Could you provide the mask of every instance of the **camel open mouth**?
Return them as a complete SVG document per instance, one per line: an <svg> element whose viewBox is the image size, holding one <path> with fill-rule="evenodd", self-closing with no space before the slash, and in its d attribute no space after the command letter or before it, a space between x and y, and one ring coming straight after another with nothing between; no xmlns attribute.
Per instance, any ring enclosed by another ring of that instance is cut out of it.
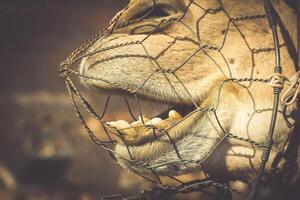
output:
<svg viewBox="0 0 300 200"><path fill-rule="evenodd" d="M186 117L197 108L193 105L173 104L168 104L168 107L162 111L158 114L149 117L143 114L136 118L132 114L133 121L129 122L125 120L120 120L107 122L109 128L118 133L119 138L128 145L133 146L137 146L142 145L146 143L150 143L160 138L166 130L181 122ZM154 103L159 105L164 103L155 101Z"/></svg>

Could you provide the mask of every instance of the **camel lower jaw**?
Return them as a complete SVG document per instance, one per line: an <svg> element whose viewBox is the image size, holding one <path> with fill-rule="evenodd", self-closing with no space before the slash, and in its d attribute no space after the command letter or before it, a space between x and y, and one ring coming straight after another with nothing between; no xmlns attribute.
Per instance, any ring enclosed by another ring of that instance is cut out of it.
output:
<svg viewBox="0 0 300 200"><path fill-rule="evenodd" d="M202 141L202 136L198 135L199 131L195 126L202 121L201 113L193 112L195 110L194 106L186 105L175 105L151 119L144 117L140 117L138 120L131 123L121 120L114 122L108 122L109 125L119 129L119 134L122 134L123 138L115 147L115 156L118 162L123 168L127 168L140 174L149 174L153 173L153 169L158 175L179 175L190 171L199 167L195 161L202 158L201 154L206 149L211 148L201 144L203 141L206 145L210 139L204 135ZM182 154L182 158L192 162L185 163L179 154ZM194 149L196 149L193 154L189 151ZM191 141L195 141L196 143L193 142L191 147Z"/></svg>
<svg viewBox="0 0 300 200"><path fill-rule="evenodd" d="M139 100L144 100L152 102L159 105L163 104L164 106L169 105L169 108L159 114L152 117L141 116L132 122L128 122L120 119L105 123L106 128L117 137L112 138L117 142L114 151L114 155L119 164L124 168L134 171L140 174L151 174L153 170L161 175L180 175L200 166L195 162L205 156L204 152L212 147L206 147L210 138L199 136L196 135L199 131L195 126L202 121L202 112L194 112L198 109L193 103L179 104L179 99L172 98L166 99L161 99L156 95L155 97L138 94ZM127 97L132 97L132 95L124 90L118 91L107 88L97 87L97 91L104 92L110 94L115 94ZM187 164L181 160L178 150L187 161L192 161ZM189 153L192 147L195 153ZM191 142L196 141L191 148ZM169 162L172 164L163 164Z"/></svg>
<svg viewBox="0 0 300 200"><path fill-rule="evenodd" d="M145 116L140 116L134 121L130 123L124 120L119 120L115 121L107 122L109 128L120 134L121 140L120 142L130 146L139 146L148 143L150 143L160 138L160 134L162 137L167 129L184 120L183 118L187 115L194 110L194 106L186 105L174 105L169 107L169 108L158 115L154 116L153 118L149 118Z"/></svg>
<svg viewBox="0 0 300 200"><path fill-rule="evenodd" d="M206 144L210 143L204 137L203 141L195 132L191 132L183 137L175 139L172 143L169 138L164 136L159 139L156 139L151 142L148 142L141 145L127 146L123 144L117 144L115 148L115 155L116 159L120 165L124 168L128 169L135 172L139 174L149 175L153 175L154 172L159 175L166 176L175 176L183 174L191 171L197 168L201 167L196 161L201 160L206 156L203 154L207 148L206 145L202 145L202 141ZM194 141L195 143L191 145L191 141Z"/></svg>

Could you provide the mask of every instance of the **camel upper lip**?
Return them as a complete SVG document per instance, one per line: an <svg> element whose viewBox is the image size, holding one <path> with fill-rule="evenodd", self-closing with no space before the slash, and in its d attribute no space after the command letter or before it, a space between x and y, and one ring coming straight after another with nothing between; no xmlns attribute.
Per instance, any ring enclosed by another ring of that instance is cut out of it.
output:
<svg viewBox="0 0 300 200"><path fill-rule="evenodd" d="M180 104L175 102L171 102L166 100L162 100L156 99L152 97L148 97L144 95L138 95L138 99L148 101L154 103L168 105L168 108L167 108L158 114L154 116L153 117L153 118L158 117L163 119L168 117L168 114L170 110L175 110L183 116L183 117L194 111L196 108L197 107L193 104ZM128 98L126 97L133 98L134 98L134 94L119 88L109 89L102 88L98 88L101 92L106 94L113 95L111 94L120 95L121 97Z"/></svg>

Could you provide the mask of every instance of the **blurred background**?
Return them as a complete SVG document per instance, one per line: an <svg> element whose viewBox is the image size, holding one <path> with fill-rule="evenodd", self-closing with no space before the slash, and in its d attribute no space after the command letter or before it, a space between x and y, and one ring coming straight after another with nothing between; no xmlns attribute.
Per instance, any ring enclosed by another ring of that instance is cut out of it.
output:
<svg viewBox="0 0 300 200"><path fill-rule="evenodd" d="M59 77L58 70L59 65L68 55L71 51L79 46L104 27L114 14L129 2L124 0L0 0L0 35L1 39L0 58L1 74L0 85L1 89L0 112L0 200L57 200L80 199L84 200L95 199L107 194L122 193L129 193L148 186L143 180L122 170L110 159L108 155L91 141L79 122L72 108L63 83ZM98 129L93 121L88 119L89 125L93 128Z"/></svg>

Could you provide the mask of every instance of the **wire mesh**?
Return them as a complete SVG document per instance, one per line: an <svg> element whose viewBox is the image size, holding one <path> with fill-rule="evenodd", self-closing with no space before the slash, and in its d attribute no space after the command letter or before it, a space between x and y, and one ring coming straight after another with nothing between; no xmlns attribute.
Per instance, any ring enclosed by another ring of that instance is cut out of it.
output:
<svg viewBox="0 0 300 200"><path fill-rule="evenodd" d="M205 178L187 182L183 182L177 179L176 175L189 172L190 168L205 171L203 165L212 155L220 145L230 138L251 145L254 149L270 150L272 145L268 143L261 143L228 131L223 125L219 117L220 104L223 94L222 92L228 83L238 85L246 90L254 84L268 84L272 81L269 77L259 78L255 76L254 69L259 64L255 62L257 55L265 53L276 54L274 53L286 44L278 44L278 46L252 47L240 23L255 23L259 21L267 22L264 28L268 30L268 13L263 12L255 15L248 15L232 16L221 0L217 0L212 3L213 7L204 7L200 1L188 0L180 12L170 15L162 10L164 4L158 0L149 0L146 9L130 17L126 16L131 9L133 2L116 15L106 28L97 34L90 40L72 53L61 66L60 73L63 79L77 115L80 121L93 141L109 154L115 160L124 162L131 171L157 185L157 187L143 192L135 197L125 197L121 195L114 195L103 197L103 199L155 199L181 193L204 192L207 187L215 187L239 195L241 199L249 196L229 187L228 184L219 182L205 173ZM158 76L160 81L167 82L171 94L180 101L188 102L187 114L164 126L151 124L144 114L144 110L140 102L144 92L144 88L149 88L151 84ZM124 98L125 105L135 124L121 128L115 123L108 122L104 120L111 99L109 94L105 100L103 111L99 114L82 94L72 79L75 77L90 86L98 82L105 84L109 87L126 94ZM210 151L197 159L193 158L178 144L179 136L172 131L199 114L212 116L219 136ZM218 82L217 94L213 105L203 106L191 91L186 79L182 77L182 73L188 70L193 73L190 63L199 55L209 59L214 67L224 78ZM77 69L79 64L89 59L95 61L90 68L97 67L101 68L105 63L128 58L147 60L151 65L151 70L145 69L148 73L144 76L144 80L137 80L139 86L126 84L117 81L113 81L105 76L92 75L84 71ZM233 31L238 34L243 40L247 53L251 59L250 73L248 77L236 77L229 60L223 52L229 35ZM158 158L154 161L149 160L137 159L133 152L133 146L145 144L150 141L152 143L156 142L167 143L170 150L169 156ZM224 29L215 34L219 41L203 37L204 33L200 24L208 18L219 21L221 15ZM189 52L188 56L184 56L178 51L173 58L178 60L175 66L164 66L160 62L166 54L176 50L178 43L184 43L194 47ZM98 121L107 136L106 140L99 140L86 122L78 104L82 104L89 115ZM154 54L148 46L151 39L159 33L166 40L168 45L163 46ZM173 34L169 30L175 29L174 24L179 24L181 29L189 30L189 35L181 35L179 30L175 30L180 34ZM126 96L132 96L135 101L135 106L138 110L139 119L134 113ZM141 53L117 53L134 45ZM127 153L123 155L116 151L114 146L121 142ZM165 183L163 177L167 177L178 183L175 187ZM128 35L139 36L137 40L125 40L124 31ZM255 109L254 113L270 112L275 108ZM196 18L194 28L186 22L192 17ZM196 16L191 16L190 9L197 10ZM223 60L222 64L215 58L217 56ZM274 114L279 110L276 107L277 101ZM261 1L261 8L265 5ZM277 94L281 93L279 88ZM181 96L185 96L184 101Z"/></svg>

